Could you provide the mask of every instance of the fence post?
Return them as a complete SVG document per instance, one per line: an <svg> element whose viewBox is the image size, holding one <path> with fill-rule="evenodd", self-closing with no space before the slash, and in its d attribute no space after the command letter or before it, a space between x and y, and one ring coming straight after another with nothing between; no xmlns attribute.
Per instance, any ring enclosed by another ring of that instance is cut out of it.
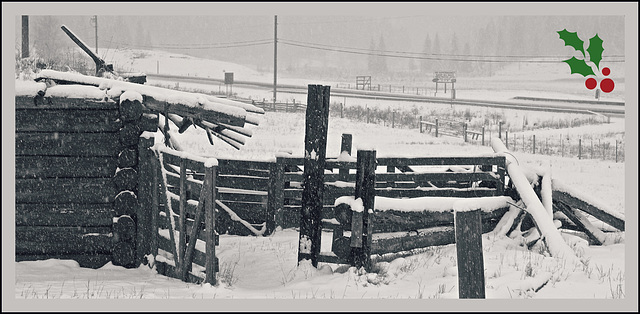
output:
<svg viewBox="0 0 640 314"><path fill-rule="evenodd" d="M419 122L418 120L419 125L420 133L423 133L422 118L422 116L419 116Z"/></svg>
<svg viewBox="0 0 640 314"><path fill-rule="evenodd" d="M534 133L533 138L533 146L532 150L533 154L535 154L536 138Z"/></svg>
<svg viewBox="0 0 640 314"><path fill-rule="evenodd" d="M152 217L157 214L157 209L154 205L153 195L154 189L157 194L157 185L154 187L154 167L153 160L155 156L151 149L154 143L154 138L141 137L138 146L138 156L139 160L138 165L138 193L139 205L136 216L137 220L136 237L136 264L140 266L140 263L146 264L145 255L153 253L151 243L155 238L158 231L153 229Z"/></svg>
<svg viewBox="0 0 640 314"><path fill-rule="evenodd" d="M344 103L341 103L341 110L340 112L341 118L344 118Z"/></svg>
<svg viewBox="0 0 640 314"><path fill-rule="evenodd" d="M342 152L347 152L347 154L351 155L352 147L352 134L344 134L343 132L342 136L340 153L342 154ZM349 174L349 168L346 169L342 168L344 169L339 169L339 174L341 175L345 175L345 176Z"/></svg>
<svg viewBox="0 0 640 314"><path fill-rule="evenodd" d="M371 253L372 235L372 219L375 197L375 170L377 166L375 150L358 150L357 155L357 165L355 195L355 199L361 199L363 204L362 213L362 222L359 221L355 223L362 226L361 233L352 229L351 254L351 264L357 268L364 267L366 271L370 271L371 267L371 261L370 257ZM360 215L354 212L353 218L354 222Z"/></svg>
<svg viewBox="0 0 640 314"><path fill-rule="evenodd" d="M464 141L466 144L467 140L467 124L466 121L463 125L463 135Z"/></svg>
<svg viewBox="0 0 640 314"><path fill-rule="evenodd" d="M508 135L508 130L505 130L505 141L506 147L508 150L509 146Z"/></svg>
<svg viewBox="0 0 640 314"><path fill-rule="evenodd" d="M392 111L392 128L395 128L395 111L396 110Z"/></svg>
<svg viewBox="0 0 640 314"><path fill-rule="evenodd" d="M499 124L499 129L498 138L501 139L502 130L502 126L503 122L501 121L499 121L498 126Z"/></svg>
<svg viewBox="0 0 640 314"><path fill-rule="evenodd" d="M561 157L564 157L564 144L562 136L561 137Z"/></svg>
<svg viewBox="0 0 640 314"><path fill-rule="evenodd" d="M616 138L615 143L615 161L617 164L618 160L618 142Z"/></svg>
<svg viewBox="0 0 640 314"><path fill-rule="evenodd" d="M582 150L581 147L581 139L579 139L578 154L579 160L580 160L582 156L581 155Z"/></svg>
<svg viewBox="0 0 640 314"><path fill-rule="evenodd" d="M471 211L465 210L458 210L454 202L455 239L457 256L459 299L481 299L485 298L485 285L483 255L482 242L482 232L481 209L476 209Z"/></svg>
<svg viewBox="0 0 640 314"><path fill-rule="evenodd" d="M436 118L435 121L435 137L438 137L439 129L438 118Z"/></svg>
<svg viewBox="0 0 640 314"><path fill-rule="evenodd" d="M485 127L483 124L482 129L482 144L484 147L485 143Z"/></svg>
<svg viewBox="0 0 640 314"><path fill-rule="evenodd" d="M594 157L594 153L593 155L594 151L593 145L593 141L591 138L591 159L595 158Z"/></svg>
<svg viewBox="0 0 640 314"><path fill-rule="evenodd" d="M216 285L216 278L215 274L218 268L218 261L216 257L215 250L216 235L215 232L216 218L215 211L217 166L205 167L205 186L210 188L202 192L207 193L204 200L205 214L205 227L204 231L205 245L205 278L204 282L212 285ZM193 239L194 242L197 239Z"/></svg>
<svg viewBox="0 0 640 314"><path fill-rule="evenodd" d="M303 185L300 218L300 224L298 254L298 263L304 259L310 259L313 266L317 268L321 244L321 238L324 180L324 174L330 98L330 86L314 85L309 85L306 115L304 167Z"/></svg>
<svg viewBox="0 0 640 314"><path fill-rule="evenodd" d="M269 188L267 202L267 214L268 218L266 226L266 235L273 233L277 226L284 226L283 221L283 214L282 210L284 203L284 162L283 157L276 157L276 162L269 165Z"/></svg>

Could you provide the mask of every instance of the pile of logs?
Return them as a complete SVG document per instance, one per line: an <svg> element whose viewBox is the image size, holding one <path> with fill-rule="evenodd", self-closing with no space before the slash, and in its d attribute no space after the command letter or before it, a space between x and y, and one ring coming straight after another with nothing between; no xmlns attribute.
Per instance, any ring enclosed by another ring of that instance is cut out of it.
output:
<svg viewBox="0 0 640 314"><path fill-rule="evenodd" d="M180 134L190 126L199 127L206 131L210 143L214 145L213 136L237 149L244 145L247 137L252 137L252 131L244 127L248 124L258 125L259 121L255 114L264 114L264 110L253 105L199 93L191 93L138 84L106 78L86 76L77 73L61 72L50 70L42 70L35 81L46 81L48 86L55 84L71 84L95 86L104 91L105 97L116 100L125 92L136 92L142 95L141 108L127 108L133 111L124 113L127 118L134 117L144 109L159 115L158 125L159 129L164 135L166 145L177 150L178 146L171 138L169 132L170 127L169 120L177 127ZM123 132L129 136L141 133L133 125L129 125Z"/></svg>

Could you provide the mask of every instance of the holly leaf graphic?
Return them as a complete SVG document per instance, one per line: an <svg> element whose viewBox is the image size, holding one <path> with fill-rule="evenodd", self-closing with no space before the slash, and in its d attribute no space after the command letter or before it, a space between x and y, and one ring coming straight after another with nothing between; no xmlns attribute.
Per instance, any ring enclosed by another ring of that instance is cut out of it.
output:
<svg viewBox="0 0 640 314"><path fill-rule="evenodd" d="M583 56L585 56L586 57L584 49L584 41L583 41L578 37L577 32L570 32L566 30L566 27L563 31L558 31L560 39L561 39L565 42L565 46L570 46L574 48L576 50L582 52Z"/></svg>
<svg viewBox="0 0 640 314"><path fill-rule="evenodd" d="M592 69L584 60L580 60L574 57L571 57L573 58L567 60L563 60L563 62L565 62L570 66L571 74L577 73L582 75L585 77L589 75L595 75L595 74Z"/></svg>
<svg viewBox="0 0 640 314"><path fill-rule="evenodd" d="M603 44L602 38L601 40L597 34L589 40L589 46L587 50L589 54L589 60L593 62L599 70L599 63L602 59L603 48L602 44Z"/></svg>

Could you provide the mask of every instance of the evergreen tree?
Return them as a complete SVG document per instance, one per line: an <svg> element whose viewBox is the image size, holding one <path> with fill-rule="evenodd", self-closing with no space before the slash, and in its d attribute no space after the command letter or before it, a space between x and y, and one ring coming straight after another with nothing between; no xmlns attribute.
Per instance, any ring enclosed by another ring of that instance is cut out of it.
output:
<svg viewBox="0 0 640 314"><path fill-rule="evenodd" d="M380 73L386 73L388 72L387 61L387 57L380 55L378 59L379 69ZM384 39L382 35L381 34L378 48L379 54L384 54L386 50L386 47L384 43Z"/></svg>
<svg viewBox="0 0 640 314"><path fill-rule="evenodd" d="M431 40L429 35L427 33L427 36L425 40L423 51L424 55L424 58L434 58L431 54ZM422 59L421 62L421 72L426 73L427 73L431 70L432 64L432 60L428 59Z"/></svg>
<svg viewBox="0 0 640 314"><path fill-rule="evenodd" d="M372 37L370 47L370 54L368 57L368 70L372 73L378 72L377 71L377 64L376 47L375 42Z"/></svg>
<svg viewBox="0 0 640 314"><path fill-rule="evenodd" d="M443 56L441 55L440 54L440 42L439 35L436 33L433 45L433 55L436 60L434 60L433 64L432 71L441 71L442 64L441 60Z"/></svg>
<svg viewBox="0 0 640 314"><path fill-rule="evenodd" d="M463 73L469 73L473 71L472 65L474 65L469 61L463 61L459 63L459 67ZM470 46L468 42L466 42L464 46L463 53L464 56L460 58L467 59L472 58L470 55Z"/></svg>
<svg viewBox="0 0 640 314"><path fill-rule="evenodd" d="M454 32L452 36L451 42L450 53L450 58L453 59L460 59L459 55L458 57L459 52L458 43L458 39L456 33ZM447 69L454 71L456 71L459 67L461 62L452 60L448 62L448 65Z"/></svg>

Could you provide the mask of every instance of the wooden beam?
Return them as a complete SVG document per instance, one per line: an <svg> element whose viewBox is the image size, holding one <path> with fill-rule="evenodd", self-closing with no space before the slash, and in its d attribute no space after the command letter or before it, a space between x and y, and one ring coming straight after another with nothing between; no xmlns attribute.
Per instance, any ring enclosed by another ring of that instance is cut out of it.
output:
<svg viewBox="0 0 640 314"><path fill-rule="evenodd" d="M576 197L568 193L562 191L554 190L552 194L553 194L553 199L557 200L570 206L573 208L577 208L591 215L604 222L621 231L625 231L625 221L599 208Z"/></svg>
<svg viewBox="0 0 640 314"><path fill-rule="evenodd" d="M572 222L578 226L579 230L584 232L591 240L594 244L599 245L603 245L607 238L603 231L600 230L591 224L587 217L578 210L567 205L561 202L557 202L553 205L556 207L569 218Z"/></svg>
<svg viewBox="0 0 640 314"><path fill-rule="evenodd" d="M144 100L143 103L146 107L161 113L167 112L176 114L184 117L188 117L214 123L223 123L229 125L242 127L245 123L245 116L238 116L218 111L207 109L202 105L193 107L185 104L177 103L172 103L155 99L151 96L143 95Z"/></svg>

